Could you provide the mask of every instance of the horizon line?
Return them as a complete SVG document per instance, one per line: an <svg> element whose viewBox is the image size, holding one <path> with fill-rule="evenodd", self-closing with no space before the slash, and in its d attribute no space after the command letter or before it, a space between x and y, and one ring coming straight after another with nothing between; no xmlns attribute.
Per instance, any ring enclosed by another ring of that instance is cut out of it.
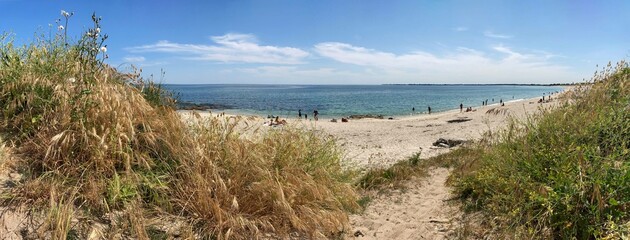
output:
<svg viewBox="0 0 630 240"><path fill-rule="evenodd" d="M571 83L392 83L370 84L302 84L280 83L158 83L164 85L262 85L276 85L299 86L329 86L333 85L344 86L378 86L401 85L411 85L428 86L432 85L437 86L450 86L448 85L456 86L467 85L490 86L498 86L502 85L507 86L570 86L584 84L588 82L575 82Z"/></svg>

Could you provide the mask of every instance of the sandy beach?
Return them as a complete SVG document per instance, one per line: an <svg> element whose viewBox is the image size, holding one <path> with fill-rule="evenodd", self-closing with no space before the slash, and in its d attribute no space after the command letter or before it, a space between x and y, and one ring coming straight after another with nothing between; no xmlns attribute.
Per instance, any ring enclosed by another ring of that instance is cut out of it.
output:
<svg viewBox="0 0 630 240"><path fill-rule="evenodd" d="M313 121L301 123L322 130L338 138L340 144L346 152L346 162L352 166L368 168L377 167L385 167L407 158L417 152L421 151L421 158L429 158L448 151L448 148L436 147L431 145L440 138L464 140L477 140L487 131L495 131L504 126L510 115L522 120L529 114L536 112L540 108L548 108L552 103L537 103L538 98L511 102L507 102L504 107L497 104L475 108L473 112L468 112L456 110L432 114L411 115L407 117L394 118L393 120L383 119L368 119L352 120L347 123L324 121L313 122ZM498 113L486 113L490 110L498 111ZM452 123L447 121L460 120Z"/></svg>
<svg viewBox="0 0 630 240"><path fill-rule="evenodd" d="M351 119L347 122L342 122L338 117L336 122L331 122L331 118L316 121L311 118L305 119L294 118L286 118L287 125L297 127L319 131L334 136L345 153L344 164L361 169L369 168L386 167L409 157L414 153L421 152L421 158L429 158L447 152L449 148L437 147L432 145L438 138L464 140L476 140L489 130L493 132L504 126L511 115L523 121L524 117L537 111L541 108L550 108L556 101L538 103L539 98L532 98L523 100L507 101L503 107L498 103L491 103L487 106L474 107L472 112L462 111L458 109L430 114L418 114L381 119L368 118L360 119ZM267 130L264 128L277 128L282 126L262 126L270 120L259 117L250 117L248 125L261 126L261 130ZM201 116L209 116L209 112L201 112ZM212 113L213 117L218 114ZM559 95L555 93L554 98Z"/></svg>

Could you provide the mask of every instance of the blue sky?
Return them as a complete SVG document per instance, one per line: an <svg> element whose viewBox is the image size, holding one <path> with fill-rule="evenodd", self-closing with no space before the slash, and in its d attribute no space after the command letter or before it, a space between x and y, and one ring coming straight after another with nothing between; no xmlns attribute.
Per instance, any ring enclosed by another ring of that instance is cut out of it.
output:
<svg viewBox="0 0 630 240"><path fill-rule="evenodd" d="M68 27L69 34L76 37L90 26L92 11L103 17L102 32L108 34L108 63L123 70L133 64L143 69L143 73L159 75L161 68L166 72L164 83L335 84L430 83L541 83L575 82L590 78L595 70L611 61L615 62L630 57L630 1L326 1L268 0L261 1L56 1L0 0L0 31L12 33L17 43L32 41L37 33L57 33L55 20L61 17L60 10L74 12Z"/></svg>

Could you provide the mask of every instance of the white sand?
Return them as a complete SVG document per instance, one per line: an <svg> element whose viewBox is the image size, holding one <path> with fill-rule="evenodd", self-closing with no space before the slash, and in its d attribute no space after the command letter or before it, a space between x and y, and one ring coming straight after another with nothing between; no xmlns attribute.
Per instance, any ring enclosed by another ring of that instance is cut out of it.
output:
<svg viewBox="0 0 630 240"><path fill-rule="evenodd" d="M476 108L474 112L462 112L455 110L432 114L423 114L397 118L393 120L383 119L369 119L351 120L347 123L337 122L330 122L330 119L321 119L317 121L310 120L288 119L290 121L307 128L313 128L321 130L338 138L338 142L346 152L345 162L351 166L362 168L385 167L398 161L406 159L415 153L421 151L421 158L426 158L445 153L448 149L431 146L438 138L469 140L479 139L488 130L496 131L500 127L504 126L509 115L521 119L528 114L534 113L540 108L549 107L551 103L538 104L536 99L529 99L520 101L508 102L502 107L497 104ZM507 114L486 114L489 109L503 110ZM455 123L447 123L447 121L455 119L470 119L470 121Z"/></svg>
<svg viewBox="0 0 630 240"><path fill-rule="evenodd" d="M307 129L322 131L335 137L345 153L344 164L358 168L386 167L409 157L413 154L421 151L421 158L429 158L446 152L450 149L435 147L431 144L440 138L448 139L471 140L480 139L482 135L490 130L494 132L505 125L510 115L521 120L542 108L551 108L557 101L549 103L537 103L538 98L506 102L504 107L497 103L486 106L475 108L473 112L462 112L455 110L431 114L419 114L400 117L396 117L392 120L386 119L375 119L369 118L356 120L352 119L344 124L339 118L337 122L330 122L331 119L322 119L318 121L293 118L286 119L289 125ZM260 131L272 128L262 124L268 120L258 117L249 117L248 126L261 126ZM455 123L448 123L447 121L456 119L470 119L470 121ZM489 114L485 112L492 109L499 110L500 114ZM208 112L200 112L200 116L209 116Z"/></svg>
<svg viewBox="0 0 630 240"><path fill-rule="evenodd" d="M386 195L381 195L372 201L362 214L349 216L352 228L346 238L354 238L356 233L358 239L445 239L452 231L460 216L457 206L445 202L451 195L448 188L444 184L449 174L449 170L444 168L430 170L430 176L422 180L413 179L409 182L405 191L396 190Z"/></svg>

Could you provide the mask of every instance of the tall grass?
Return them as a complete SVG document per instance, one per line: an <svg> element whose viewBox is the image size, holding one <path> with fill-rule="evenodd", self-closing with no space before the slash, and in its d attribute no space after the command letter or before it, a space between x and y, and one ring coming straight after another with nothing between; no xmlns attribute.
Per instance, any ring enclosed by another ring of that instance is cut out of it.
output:
<svg viewBox="0 0 630 240"><path fill-rule="evenodd" d="M137 74L120 72L106 64L105 44L106 36L100 34L100 18L93 16L93 26L76 42L69 41L64 31L52 39L39 39L26 46L17 46L5 35L0 41L0 102L2 117L0 128L16 144L21 157L16 168L24 174L24 179L12 192L7 204L29 204L33 209L48 212L47 225L53 238L65 238L70 230L69 220L78 217L99 221L110 216L125 216L111 218L110 233L145 239L159 228L150 225L146 219L169 218L182 219L183 232L191 229L195 237L227 239L256 237L264 233L280 236L295 233L311 237L331 237L344 230L348 222L346 212L357 208L357 197L349 182L349 175L340 168L340 153L333 140L319 134L289 128L245 138L236 129L243 120L193 118L185 121L172 107L173 100L158 85L145 81ZM83 239L89 233L78 228L76 235ZM131 229L119 231L119 226L127 226Z"/></svg>
<svg viewBox="0 0 630 240"><path fill-rule="evenodd" d="M594 77L592 85L583 86L572 91L565 104L555 110L542 113L525 122L512 124L493 145L477 147L484 153L473 160L464 161L454 173L453 183L457 193L464 197L467 208L482 211L486 217L486 228L495 228L497 237L508 238L554 238L573 239L608 238L615 239L630 236L630 138L630 70L627 63L621 62L615 66L609 65Z"/></svg>

